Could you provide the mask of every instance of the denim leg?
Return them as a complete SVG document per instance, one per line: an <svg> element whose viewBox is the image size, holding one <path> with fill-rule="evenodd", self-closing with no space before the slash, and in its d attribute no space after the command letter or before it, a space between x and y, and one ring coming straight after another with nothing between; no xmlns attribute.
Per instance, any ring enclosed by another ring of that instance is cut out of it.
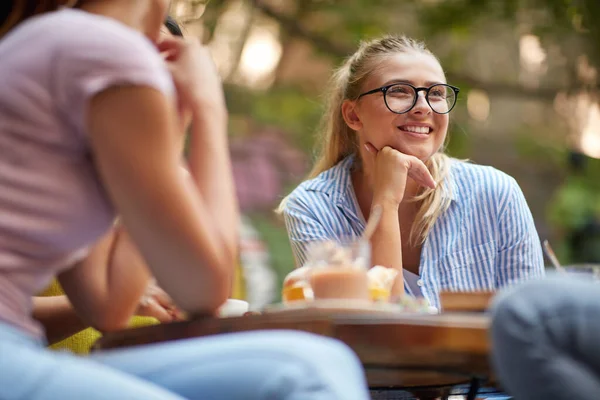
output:
<svg viewBox="0 0 600 400"><path fill-rule="evenodd" d="M352 351L340 342L320 336L294 331L263 331L257 332L237 333L185 340L101 353L92 356L95 361L152 382L188 399L259 400L360 400L369 398L365 377L359 361Z"/></svg>
<svg viewBox="0 0 600 400"><path fill-rule="evenodd" d="M335 340L299 332L275 331L232 334L185 340L104 352L85 358L65 353L50 352L12 327L0 323L0 400L56 400L71 399L94 400L180 400L184 399L263 400L365 400L369 398L363 371L358 360L348 347Z"/></svg>
<svg viewBox="0 0 600 400"><path fill-rule="evenodd" d="M112 400L116 399L137 400L183 400L183 398L147 381L131 376L89 360L66 353L53 352L44 348L43 344L25 336L22 332L5 324L0 323L0 400L63 400L70 399L93 400Z"/></svg>
<svg viewBox="0 0 600 400"><path fill-rule="evenodd" d="M600 398L600 296L600 285L578 279L556 278L526 283L503 292L496 301L492 310L493 320L491 330L493 346L492 359L499 378L504 388L519 400L547 400L596 399Z"/></svg>

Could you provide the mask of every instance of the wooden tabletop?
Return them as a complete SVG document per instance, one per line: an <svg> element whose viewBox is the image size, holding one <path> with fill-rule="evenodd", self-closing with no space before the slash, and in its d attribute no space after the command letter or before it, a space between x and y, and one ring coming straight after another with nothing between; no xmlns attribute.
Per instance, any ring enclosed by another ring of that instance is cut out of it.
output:
<svg viewBox="0 0 600 400"><path fill-rule="evenodd" d="M305 309L229 318L201 318L188 321L127 330L105 335L94 345L94 350L111 349L209 335L266 329L291 329L305 331L339 339L351 347L356 353L364 365L370 388L437 386L446 386L469 381L469 377L491 378L491 372L488 361L489 348L488 335L489 318L483 314L466 314L452 313L436 315L401 313L363 313Z"/></svg>

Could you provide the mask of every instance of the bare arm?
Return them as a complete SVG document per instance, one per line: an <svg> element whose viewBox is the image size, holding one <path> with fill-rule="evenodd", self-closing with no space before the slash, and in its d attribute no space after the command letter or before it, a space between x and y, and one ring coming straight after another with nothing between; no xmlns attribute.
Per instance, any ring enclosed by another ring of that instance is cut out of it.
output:
<svg viewBox="0 0 600 400"><path fill-rule="evenodd" d="M402 252L402 242L399 222L398 217L398 209L399 205L392 201L387 201L374 199L373 204L379 204L382 208L382 215L381 220L376 230L371 238L372 254L372 265L379 265L395 269L398 271L391 295L395 297L402 295L404 291Z"/></svg>
<svg viewBox="0 0 600 400"><path fill-rule="evenodd" d="M58 278L61 285L74 306L76 312L80 317L84 326L92 326L102 331L107 331L125 328L136 309L149 280L149 272L143 260L125 230L121 229L114 229L104 236L90 251L87 257L73 268L62 273Z"/></svg>
<svg viewBox="0 0 600 400"><path fill-rule="evenodd" d="M102 330L109 330L113 327L124 327L128 320L126 312L122 314L113 306L128 302L136 301L137 290L123 289L132 277L140 279L139 285L147 278L145 263L128 234L120 228L116 228L91 249L88 259L79 263L78 267L91 271L68 272L58 279L69 286L69 280L74 280L75 287L67 290L93 290L95 296L107 298L104 305L99 304L99 309L93 312L97 319L81 318L66 295L59 296L33 297L33 317L44 326L48 342L52 344L68 337L86 328L91 324ZM162 322L169 322L182 317L174 307L170 298L153 283L145 287L144 301L136 303L136 315L152 317ZM77 277L81 274L99 274L87 285L80 285ZM112 293L116 288L122 292ZM111 262L116 264L109 269ZM112 274L107 276L109 270Z"/></svg>
<svg viewBox="0 0 600 400"><path fill-rule="evenodd" d="M176 114L169 99L153 89L136 87L109 89L93 98L89 113L91 142L98 170L106 188L122 218L161 287L165 289L180 307L189 312L214 312L227 298L235 254L225 247L218 228L212 222L211 211L195 186L181 174ZM228 174L231 170L219 171L213 169L215 174ZM222 228L236 230L237 226Z"/></svg>
<svg viewBox="0 0 600 400"><path fill-rule="evenodd" d="M399 272L392 290L392 296L398 296L404 293L402 250L402 241L398 211L399 206L404 197L407 177L410 176L420 184L431 187L435 187L435 183L424 163L414 157L403 154L387 146L380 150L376 149L370 142L365 145L365 157L373 175L372 181L373 191L372 207L378 203L382 208L382 216L381 221L371 240L372 250L372 264L395 269Z"/></svg>
<svg viewBox="0 0 600 400"><path fill-rule="evenodd" d="M233 273L236 242L228 238L237 237L238 225L227 226L215 220L212 209L196 184L180 172L181 138L176 110L172 100L159 91L146 86L112 86L94 95L89 102L85 122L97 171L104 187L147 264L158 283L184 311L192 313L213 313L227 298ZM207 122L196 126L192 135L203 136L214 145L205 149L205 157L226 145L226 139L219 137L225 133L225 109L219 80L206 49L184 41L170 40L161 45L178 87L179 98L197 114L195 119ZM134 306L132 298L121 297L119 302L107 295L110 286L115 285L115 293L120 282L110 282L116 264L110 263L101 275L84 267L73 272L73 283L68 294L78 311L82 308L101 320L102 310L106 305L119 310L120 320L133 312ZM135 290L123 282L124 287L138 298L141 293L138 286L147 281L147 271L135 270L129 272L129 279ZM211 172L220 177L231 174L231 168L226 159L211 168ZM75 290L76 284L93 285L91 290ZM231 199L214 200L215 204L231 204Z"/></svg>
<svg viewBox="0 0 600 400"><path fill-rule="evenodd" d="M231 227L238 227L240 223L239 218L237 199L232 173L214 173L218 171L230 171L231 163L227 140L226 124L218 119L224 120L227 116L223 115L213 114L206 118L207 113L197 109L194 114L193 130L189 147L189 166L192 177L205 201L206 207L212 211L211 216L212 222L217 228L224 246L228 247L227 251L233 254L237 254L238 244L238 230ZM218 134L209 136L201 134L206 131L217 132Z"/></svg>
<svg viewBox="0 0 600 400"><path fill-rule="evenodd" d="M228 252L236 254L238 249L238 229L230 229L240 225L237 199L234 184L227 138L227 116L221 84L218 79L209 79L217 76L216 69L206 49L194 40L186 42L167 39L161 43L160 47L170 63L169 66L178 91L180 104L192 114L192 127L189 145L189 171L210 213L212 223ZM199 64L205 72L202 77L190 74L189 65Z"/></svg>
<svg viewBox="0 0 600 400"><path fill-rule="evenodd" d="M79 317L72 306L67 296L34 297L33 302L33 317L37 320L44 326L48 343L53 344L66 338L88 327Z"/></svg>

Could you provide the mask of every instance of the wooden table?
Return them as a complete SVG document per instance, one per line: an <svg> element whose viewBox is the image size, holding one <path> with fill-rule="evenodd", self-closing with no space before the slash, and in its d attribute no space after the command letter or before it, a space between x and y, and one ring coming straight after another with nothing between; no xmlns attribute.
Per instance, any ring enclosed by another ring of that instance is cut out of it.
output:
<svg viewBox="0 0 600 400"><path fill-rule="evenodd" d="M424 388L436 388L431 395L436 397L447 392L448 388L457 384L472 382L469 398L473 399L479 384L493 378L488 360L489 348L488 334L489 318L483 314L452 314L430 315L399 313L381 313L329 312L322 310L305 309L287 312L228 318L205 318L188 321L127 330L106 335L97 342L93 349L110 349L200 336L265 329L288 329L301 330L339 339L351 347L363 363L370 389L399 388L420 392L423 399L428 397L429 389L423 393Z"/></svg>

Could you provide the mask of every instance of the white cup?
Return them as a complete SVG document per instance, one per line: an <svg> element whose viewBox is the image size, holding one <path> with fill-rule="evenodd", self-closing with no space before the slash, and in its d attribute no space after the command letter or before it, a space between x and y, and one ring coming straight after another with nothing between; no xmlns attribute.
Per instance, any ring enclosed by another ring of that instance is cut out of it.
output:
<svg viewBox="0 0 600 400"><path fill-rule="evenodd" d="M233 299L229 299L218 309L218 317L236 317L244 315L249 309L249 303L245 301L241 300Z"/></svg>

